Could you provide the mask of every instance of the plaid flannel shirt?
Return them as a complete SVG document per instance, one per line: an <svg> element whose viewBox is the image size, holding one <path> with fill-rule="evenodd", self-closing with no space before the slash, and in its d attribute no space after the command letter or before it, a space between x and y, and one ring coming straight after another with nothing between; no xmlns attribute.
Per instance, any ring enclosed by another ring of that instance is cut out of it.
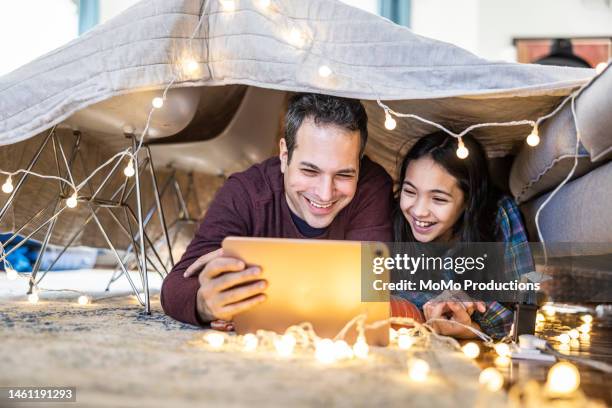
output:
<svg viewBox="0 0 612 408"><path fill-rule="evenodd" d="M502 241L506 244L504 250L505 275L508 280L520 280L521 276L535 270L534 263L520 212L513 200L505 196L499 202L499 208L496 218L496 223L501 233ZM509 334L513 321L513 311L497 301L487 302L487 310L483 313L476 311L472 314L472 320L480 325L481 329L494 339L500 339ZM397 295L411 301L421 310L426 302L438 295L428 292L398 292ZM452 279L451 272L446 270L448 280Z"/></svg>

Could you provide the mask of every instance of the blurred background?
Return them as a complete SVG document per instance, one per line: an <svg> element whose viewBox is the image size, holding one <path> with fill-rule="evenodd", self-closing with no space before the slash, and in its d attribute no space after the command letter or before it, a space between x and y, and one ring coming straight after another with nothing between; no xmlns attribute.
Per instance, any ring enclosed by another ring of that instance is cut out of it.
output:
<svg viewBox="0 0 612 408"><path fill-rule="evenodd" d="M385 17L410 29L417 34L455 44L483 58L516 62L534 62L550 56L544 63L563 65L584 66L585 61L591 68L612 57L612 0L365 0L341 0L345 3ZM137 0L21 0L0 2L0 62L0 75L5 74L34 59L66 43L95 26L106 21L139 1Z"/></svg>

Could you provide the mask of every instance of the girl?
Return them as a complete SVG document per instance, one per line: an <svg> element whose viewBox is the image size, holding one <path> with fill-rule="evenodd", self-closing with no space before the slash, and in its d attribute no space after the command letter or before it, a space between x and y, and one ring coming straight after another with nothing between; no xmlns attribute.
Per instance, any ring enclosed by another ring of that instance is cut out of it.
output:
<svg viewBox="0 0 612 408"><path fill-rule="evenodd" d="M400 185L395 197L395 209L393 217L395 242L437 243L470 242L504 242L503 280L520 280L521 275L535 270L525 231L519 211L512 199L499 193L491 183L484 149L474 138L468 135L463 137L463 141L469 152L469 156L462 160L456 154L458 143L457 139L443 132L436 132L420 139L409 151L402 162L399 177ZM399 296L408 300L392 306L394 315L405 314L407 310L420 309L426 319L446 319L455 321L482 331L495 338L501 338L509 334L514 314L511 309L496 301L486 303L473 301L464 293L449 294L445 292L438 296L422 292L400 292ZM442 334L463 338L475 337L472 331L458 324L434 322L433 326ZM411 311L407 316L415 317Z"/></svg>

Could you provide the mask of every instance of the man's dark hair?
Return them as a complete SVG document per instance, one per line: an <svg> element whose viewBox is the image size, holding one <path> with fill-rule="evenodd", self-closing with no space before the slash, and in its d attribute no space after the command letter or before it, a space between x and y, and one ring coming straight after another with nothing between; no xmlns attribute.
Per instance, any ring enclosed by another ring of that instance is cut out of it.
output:
<svg viewBox="0 0 612 408"><path fill-rule="evenodd" d="M285 139L288 152L288 161L290 161L294 150L296 146L296 135L298 130L306 118L312 119L316 125L332 125L340 127L350 131L354 131L359 130L361 139L360 154L361 158L364 152L368 136L367 129L367 124L368 118L364 107L359 100L319 94L309 93L301 93L295 95L290 99L288 108L285 119Z"/></svg>

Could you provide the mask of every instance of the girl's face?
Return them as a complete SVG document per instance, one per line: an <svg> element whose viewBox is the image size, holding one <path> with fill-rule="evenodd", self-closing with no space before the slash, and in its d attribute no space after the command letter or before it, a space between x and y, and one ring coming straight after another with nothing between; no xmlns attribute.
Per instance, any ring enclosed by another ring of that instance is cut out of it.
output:
<svg viewBox="0 0 612 408"><path fill-rule="evenodd" d="M460 188L456 179L447 172L444 168L433 161L429 155L409 162L402 185L400 200L400 207L409 225L416 240L420 242L427 242L438 241L445 242L452 239L452 228L462 214L465 204L464 193Z"/></svg>

